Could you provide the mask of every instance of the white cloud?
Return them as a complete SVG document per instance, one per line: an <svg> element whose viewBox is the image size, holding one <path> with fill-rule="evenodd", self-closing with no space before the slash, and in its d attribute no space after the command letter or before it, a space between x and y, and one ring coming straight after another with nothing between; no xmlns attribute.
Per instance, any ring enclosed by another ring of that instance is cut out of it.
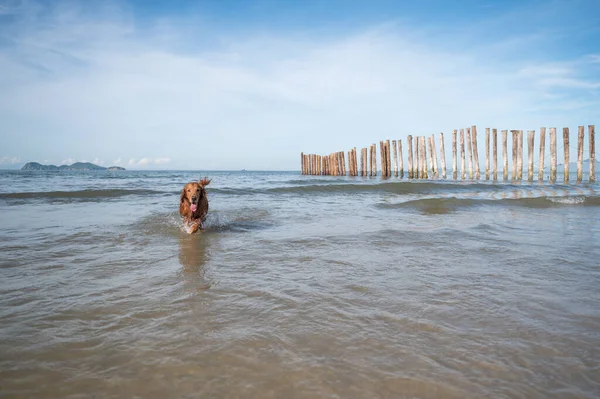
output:
<svg viewBox="0 0 600 399"><path fill-rule="evenodd" d="M80 157L110 159L127 153L129 167L163 165L197 168L231 168L296 169L299 151L327 153L356 146L364 146L386 137L401 139L410 134L428 134L474 124L500 128L520 126L524 129L553 125L588 124L600 108L598 74L585 74L599 55L590 55L585 69L580 59L556 63L527 57L528 50L543 47L544 35L493 40L477 45L461 45L453 35L443 39L430 36L416 24L397 25L389 24L329 37L273 33L228 37L221 32L187 31L176 20L166 21L159 30L137 31L130 15L117 8L98 12L95 18L64 5L45 18L34 12L8 32L17 45L13 49L0 48L0 102L0 118L6 126L10 152L41 158L48 152L67 151ZM196 37L219 37L219 44L209 49L193 47ZM171 158L157 156L168 153Z"/></svg>
<svg viewBox="0 0 600 399"><path fill-rule="evenodd" d="M70 165L78 161L72 158L68 158L63 160L60 163L60 165Z"/></svg>
<svg viewBox="0 0 600 399"><path fill-rule="evenodd" d="M20 158L16 157L9 156L5 156L1 158L0 159L0 165L8 165L17 164L21 162Z"/></svg>
<svg viewBox="0 0 600 399"><path fill-rule="evenodd" d="M172 161L170 160L172 159L165 157L161 158L157 158L154 160L154 164L158 165L165 164L166 164Z"/></svg>

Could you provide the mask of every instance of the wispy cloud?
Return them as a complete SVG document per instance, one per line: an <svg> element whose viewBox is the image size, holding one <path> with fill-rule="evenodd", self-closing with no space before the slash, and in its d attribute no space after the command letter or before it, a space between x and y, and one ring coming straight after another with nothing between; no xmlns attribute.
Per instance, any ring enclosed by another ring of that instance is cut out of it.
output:
<svg viewBox="0 0 600 399"><path fill-rule="evenodd" d="M1 158L0 159L0 165L12 165L21 163L21 162L20 158L12 156L5 156Z"/></svg>
<svg viewBox="0 0 600 399"><path fill-rule="evenodd" d="M431 34L422 21L388 22L323 37L311 32L262 32L236 35L180 23L175 19L156 20L141 31L127 7L107 6L91 12L80 3L64 3L48 9L31 2L16 21L0 29L0 34L12 44L0 48L0 116L4 125L0 134L11 152L27 158L58 157L66 152L90 159L98 156L135 167L158 165L188 168L237 168L296 169L298 151L328 152L369 144L384 137L402 138L409 134L422 134L443 131L475 123L501 128L519 126L526 129L543 125L588 124L600 108L597 54L583 54L556 62L539 56L536 50L551 43L553 34L528 34L492 37L478 41L469 26L446 35ZM196 37L213 37L213 45L195 46ZM482 31L488 21L479 21Z"/></svg>

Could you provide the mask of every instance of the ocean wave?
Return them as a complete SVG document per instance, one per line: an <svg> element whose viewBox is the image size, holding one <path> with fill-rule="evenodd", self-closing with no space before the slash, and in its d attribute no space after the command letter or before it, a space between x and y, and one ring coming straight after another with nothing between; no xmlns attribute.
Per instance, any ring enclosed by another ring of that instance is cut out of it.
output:
<svg viewBox="0 0 600 399"><path fill-rule="evenodd" d="M375 205L381 209L414 209L431 214L452 212L460 209L481 206L511 206L542 209L546 208L572 206L600 206L600 197L579 195L577 196L553 197L546 196L534 197L508 198L480 198L474 197L470 198L452 197L426 198L416 199L398 203L382 203Z"/></svg>
<svg viewBox="0 0 600 399"><path fill-rule="evenodd" d="M162 195L170 192L142 189L87 189L83 190L65 191L31 192L1 193L0 200L79 200L90 200L108 198L115 198L127 196L139 196Z"/></svg>

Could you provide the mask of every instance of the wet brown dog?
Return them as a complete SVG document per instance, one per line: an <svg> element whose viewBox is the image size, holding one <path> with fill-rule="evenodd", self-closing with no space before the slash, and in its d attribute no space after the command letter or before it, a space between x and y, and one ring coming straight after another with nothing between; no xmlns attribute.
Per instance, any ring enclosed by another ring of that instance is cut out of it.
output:
<svg viewBox="0 0 600 399"><path fill-rule="evenodd" d="M179 212L182 217L185 224L190 227L190 234L194 233L200 229L202 229L202 223L205 219L208 212L209 205L205 188L211 181L206 177L198 182L190 182L185 185L181 193Z"/></svg>

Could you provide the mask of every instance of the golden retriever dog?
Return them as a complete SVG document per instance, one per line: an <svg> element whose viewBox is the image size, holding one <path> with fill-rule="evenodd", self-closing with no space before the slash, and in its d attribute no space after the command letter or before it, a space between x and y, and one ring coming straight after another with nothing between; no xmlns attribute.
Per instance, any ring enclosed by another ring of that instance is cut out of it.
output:
<svg viewBox="0 0 600 399"><path fill-rule="evenodd" d="M184 222L190 229L190 235L196 232L200 229L202 229L202 223L205 219L209 209L209 205L205 188L211 181L205 177L198 182L190 182L185 185L181 193L179 212L182 217Z"/></svg>

